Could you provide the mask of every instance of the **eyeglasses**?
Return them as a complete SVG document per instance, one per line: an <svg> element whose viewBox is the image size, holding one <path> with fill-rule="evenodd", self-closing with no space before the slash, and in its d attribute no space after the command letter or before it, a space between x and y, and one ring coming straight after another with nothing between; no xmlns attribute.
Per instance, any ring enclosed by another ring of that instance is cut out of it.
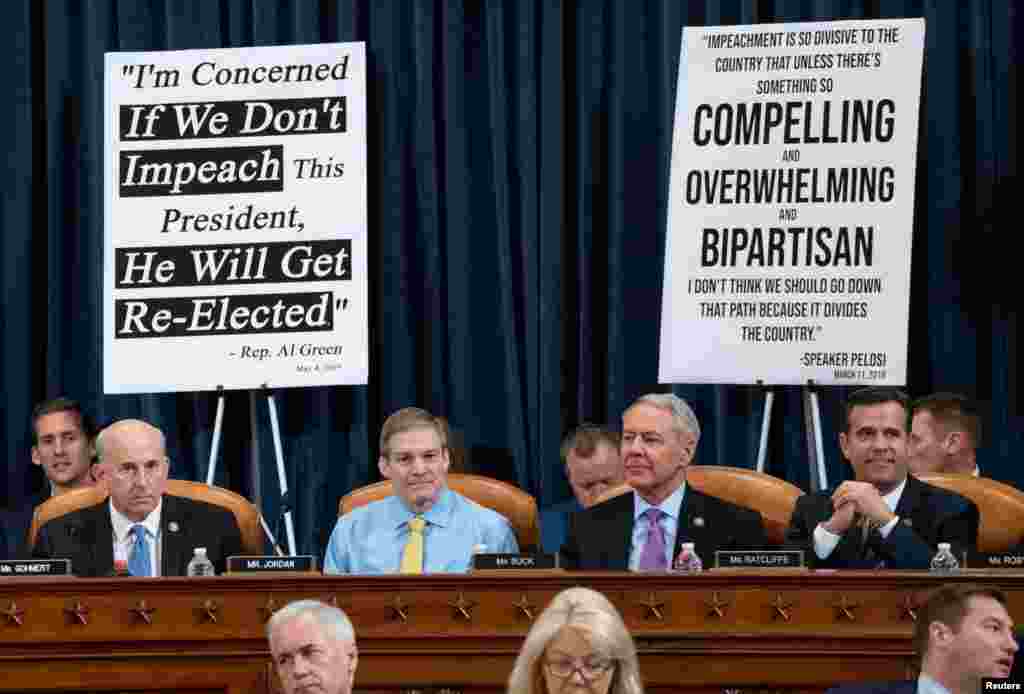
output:
<svg viewBox="0 0 1024 694"><path fill-rule="evenodd" d="M558 659L546 660L545 664L548 670L553 676L564 679L571 678L577 670L585 680L593 680L599 678L612 668L616 661L612 659L597 657L590 657L582 659Z"/></svg>

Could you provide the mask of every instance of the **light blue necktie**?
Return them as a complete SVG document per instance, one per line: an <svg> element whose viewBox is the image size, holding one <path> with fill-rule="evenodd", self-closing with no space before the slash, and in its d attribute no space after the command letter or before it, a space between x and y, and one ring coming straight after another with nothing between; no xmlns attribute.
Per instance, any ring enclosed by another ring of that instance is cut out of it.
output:
<svg viewBox="0 0 1024 694"><path fill-rule="evenodd" d="M146 536L146 530L144 526L140 524L135 524L132 529L135 539L128 561L128 570L130 575L135 576L151 576L151 561L149 548Z"/></svg>

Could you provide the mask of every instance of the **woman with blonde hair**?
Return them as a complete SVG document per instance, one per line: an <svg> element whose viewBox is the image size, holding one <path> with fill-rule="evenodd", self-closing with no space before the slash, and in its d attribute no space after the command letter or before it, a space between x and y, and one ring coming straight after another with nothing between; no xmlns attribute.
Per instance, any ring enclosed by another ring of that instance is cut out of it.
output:
<svg viewBox="0 0 1024 694"><path fill-rule="evenodd" d="M518 656L509 680L508 694L643 694L635 648L632 638L617 610L602 594L586 588L576 587L560 592L538 617L529 632Z"/></svg>

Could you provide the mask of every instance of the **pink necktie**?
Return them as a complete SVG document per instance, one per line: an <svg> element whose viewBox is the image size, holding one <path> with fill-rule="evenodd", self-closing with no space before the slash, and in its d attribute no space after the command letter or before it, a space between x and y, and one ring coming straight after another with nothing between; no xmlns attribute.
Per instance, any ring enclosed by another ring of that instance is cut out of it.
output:
<svg viewBox="0 0 1024 694"><path fill-rule="evenodd" d="M667 569L665 550L665 541L664 532L659 521L664 514L660 509L653 507L646 510L641 516L647 519L648 527L646 540L640 554L639 571L655 571Z"/></svg>

